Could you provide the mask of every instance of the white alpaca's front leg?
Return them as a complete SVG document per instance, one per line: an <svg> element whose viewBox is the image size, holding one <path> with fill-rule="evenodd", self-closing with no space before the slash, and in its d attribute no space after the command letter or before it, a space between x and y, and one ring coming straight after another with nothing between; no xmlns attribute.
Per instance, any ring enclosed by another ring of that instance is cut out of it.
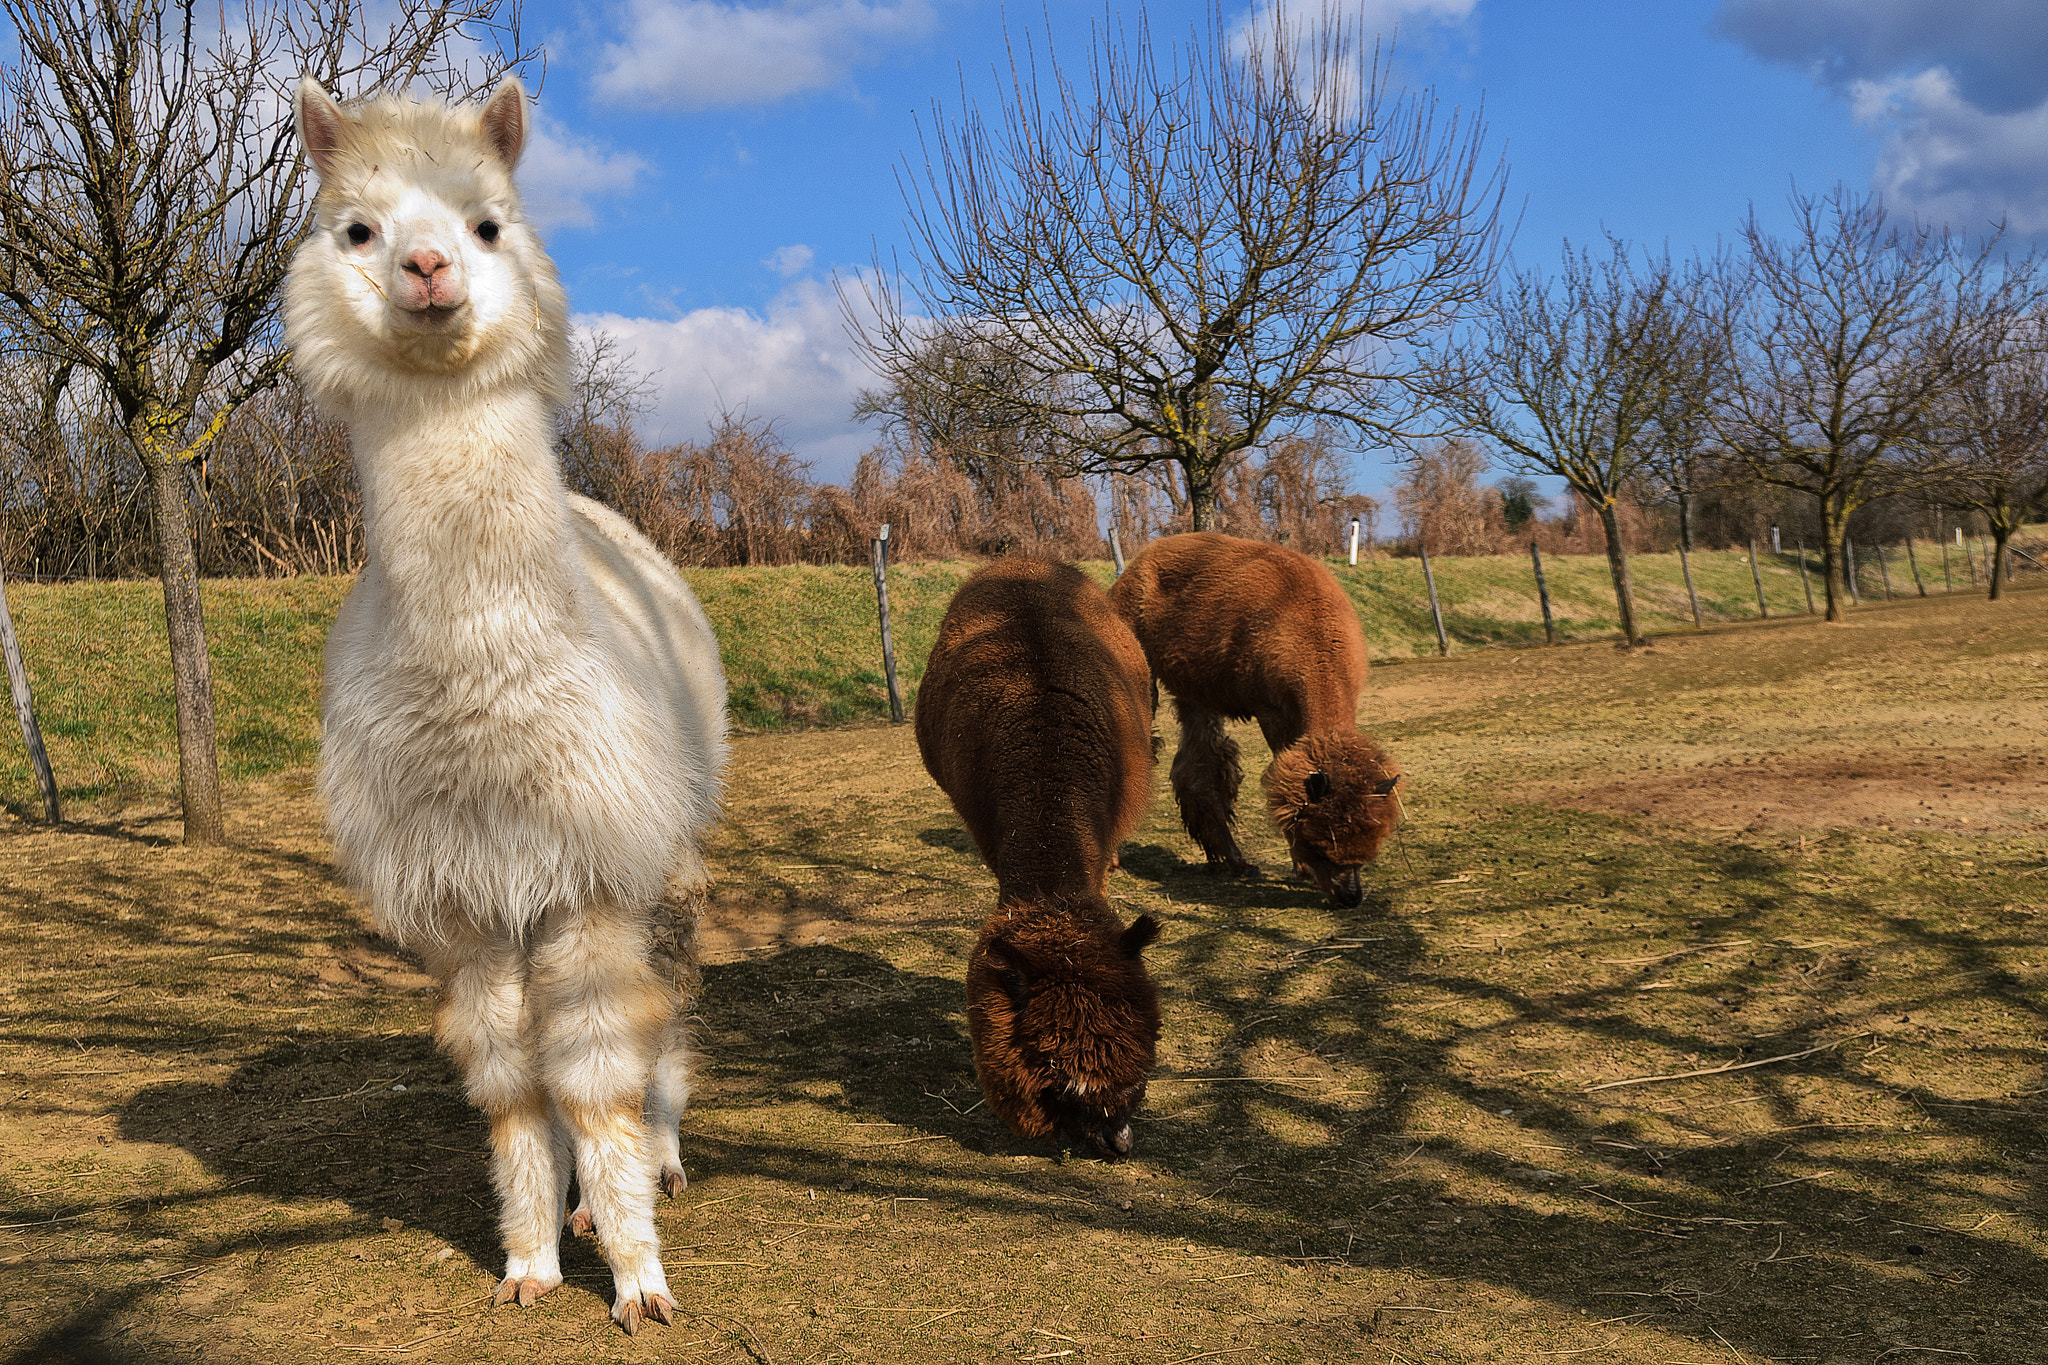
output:
<svg viewBox="0 0 2048 1365"><path fill-rule="evenodd" d="M501 1238L507 1256L505 1274L493 1302L527 1305L562 1282L559 1261L560 1228L571 1166L524 1038L527 966L524 953L512 942L469 933L431 954L429 964L442 982L442 998L436 1021L436 1036L464 1076L466 1092L490 1121L491 1173L499 1197Z"/></svg>
<svg viewBox="0 0 2048 1365"><path fill-rule="evenodd" d="M499 1196L501 1236L506 1254L505 1275L494 1297L494 1305L516 1301L522 1308L561 1283L559 1252L563 1213L572 1163L561 1134L547 1112L545 1101L536 1092L533 1105L514 1112L491 1113L492 1177Z"/></svg>
<svg viewBox="0 0 2048 1365"><path fill-rule="evenodd" d="M571 1135L582 1202L579 1213L587 1212L615 1281L614 1319L630 1334L646 1316L669 1323L674 1301L662 1268L653 1208L660 1159L641 1110L665 1031L676 1012L674 995L649 963L647 917L612 906L592 906L552 915L533 956L541 1071Z"/></svg>

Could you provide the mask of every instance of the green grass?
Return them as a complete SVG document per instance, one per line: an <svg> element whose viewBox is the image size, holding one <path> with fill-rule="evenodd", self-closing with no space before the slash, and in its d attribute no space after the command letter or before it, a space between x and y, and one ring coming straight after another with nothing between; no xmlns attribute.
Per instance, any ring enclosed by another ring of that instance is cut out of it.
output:
<svg viewBox="0 0 2048 1365"><path fill-rule="evenodd" d="M134 581L59 585L9 584L7 591L29 667L41 724L66 802L123 804L162 797L175 788L176 747L163 608L157 583ZM871 571L863 567L797 567L686 571L719 633L735 725L752 731L885 719L887 704ZM212 654L222 776L239 781L302 766L316 758L322 643L350 579L210 580L202 589ZM1529 562L1521 556L1445 558L1433 563L1447 633L1455 649L1541 643L1544 633ZM1369 558L1354 568L1333 560L1332 568L1357 606L1373 656L1379 660L1429 656L1437 648L1419 559ZM899 685L910 707L947 600L975 566L955 562L894 565L889 580ZM1544 561L1561 640L1580 640L1616 634L1616 612L1604 556L1559 556ZM1693 574L1708 621L1745 620L1757 614L1747 557L1736 550L1695 553ZM1638 556L1630 562L1646 631L1689 630L1692 621L1676 554ZM0 741L0 802L25 815L41 808L22 744L11 735ZM1766 557L1762 576L1773 616L1804 614L1806 602L1790 555ZM1939 546L1922 546L1922 567L1931 593L1943 592ZM1865 602L1882 601L1876 565L1864 565ZM1891 573L1896 594L1915 591L1902 562ZM1108 563L1083 566L1105 587L1112 579ZM1971 590L1961 558L1955 561L1957 591Z"/></svg>
<svg viewBox="0 0 2048 1365"><path fill-rule="evenodd" d="M686 571L686 575L718 631L734 723L750 730L828 724L888 716L873 573L867 568L796 566L792 567ZM958 562L896 565L889 572L893 640L900 688L908 708L948 600L974 566Z"/></svg>

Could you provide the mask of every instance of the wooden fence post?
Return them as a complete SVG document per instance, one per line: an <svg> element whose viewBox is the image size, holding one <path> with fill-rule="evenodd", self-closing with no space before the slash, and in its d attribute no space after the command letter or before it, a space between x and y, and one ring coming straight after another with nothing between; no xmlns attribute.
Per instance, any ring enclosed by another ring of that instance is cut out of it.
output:
<svg viewBox="0 0 2048 1365"><path fill-rule="evenodd" d="M1109 542L1114 564L1115 575L1120 578L1125 571L1125 558L1120 542L1118 527L1112 526L1109 532Z"/></svg>
<svg viewBox="0 0 2048 1365"><path fill-rule="evenodd" d="M883 522L876 537L872 542L873 570L878 599L878 608L886 683L892 719L896 724L904 721L904 712L897 679L886 578L889 525Z"/></svg>
<svg viewBox="0 0 2048 1365"><path fill-rule="evenodd" d="M3 653L15 710L43 796L47 818L52 825L61 823L61 812L58 792L53 773L34 713L30 683L9 609L5 601L4 580L0 580L0 653Z"/></svg>
<svg viewBox="0 0 2048 1365"><path fill-rule="evenodd" d="M1880 568L1885 601L1890 602L1894 597L1889 579L1888 562L1884 547L1882 542L1876 542L1874 548Z"/></svg>
<svg viewBox="0 0 2048 1365"><path fill-rule="evenodd" d="M1798 565L1808 613L1810 615L1817 614L1812 593L1803 538L1798 544Z"/></svg>
<svg viewBox="0 0 2048 1365"><path fill-rule="evenodd" d="M1917 565L1917 556L1914 549L1912 537L1909 533L1905 540L1910 566L1919 596L1923 598L1929 596Z"/></svg>
<svg viewBox="0 0 2048 1365"><path fill-rule="evenodd" d="M1546 633L1546 643L1552 645L1557 642L1551 601L1542 565L1539 546L1533 538L1530 543L1530 549Z"/></svg>
<svg viewBox="0 0 2048 1365"><path fill-rule="evenodd" d="M1439 642L1440 655L1448 657L1448 643L1430 561L1425 544L1418 535L1418 544L1428 592L1428 597Z"/></svg>
<svg viewBox="0 0 2048 1365"><path fill-rule="evenodd" d="M1749 558L1761 619L1769 619L1768 607L1761 582L1756 539L1752 537L1749 542L1750 554Z"/></svg>
<svg viewBox="0 0 2048 1365"><path fill-rule="evenodd" d="M1693 617L1696 629L1703 629L1703 619L1697 596L1693 577L1690 570L1689 553L1682 537L1678 546L1684 578L1686 584Z"/></svg>

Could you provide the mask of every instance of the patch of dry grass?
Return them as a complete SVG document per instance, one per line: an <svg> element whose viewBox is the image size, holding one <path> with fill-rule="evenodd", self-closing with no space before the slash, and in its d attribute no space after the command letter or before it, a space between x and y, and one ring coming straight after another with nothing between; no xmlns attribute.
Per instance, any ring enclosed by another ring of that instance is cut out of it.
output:
<svg viewBox="0 0 2048 1365"><path fill-rule="evenodd" d="M586 1242L569 1252L569 1283L530 1311L487 1307L497 1262L480 1122L427 1038L428 987L333 884L303 769L237 788L232 849L181 849L166 805L52 833L19 821L0 829L0 1265L0 1342L20 1360L328 1362L358 1353L430 1360L1111 1361L1904 1361L2033 1362L2048 1314L2043 1294L2043 893L2048 835L2036 798L1974 792L1969 822L1923 814L1942 781L1984 782L2032 745L2048 695L2048 592L2001 603L1914 600L1834 628L1798 621L1668 640L1637 656L1604 645L1483 653L1374 670L1365 711L1413 778L1411 822L1352 913L1285 879L1220 883L1198 868L1163 790L1112 888L1128 911L1159 914L1167 1035L1134 1160L1110 1166L1014 1139L979 1106L961 1014L963 957L994 888L900 727L746 736L737 746L703 1000L706 1077L683 1128L692 1188L660 1214L682 1316L629 1342L608 1327L603 1266ZM1836 771L1862 773L1852 809L1810 799ZM1278 871L1282 844L1252 812L1246 848Z"/></svg>

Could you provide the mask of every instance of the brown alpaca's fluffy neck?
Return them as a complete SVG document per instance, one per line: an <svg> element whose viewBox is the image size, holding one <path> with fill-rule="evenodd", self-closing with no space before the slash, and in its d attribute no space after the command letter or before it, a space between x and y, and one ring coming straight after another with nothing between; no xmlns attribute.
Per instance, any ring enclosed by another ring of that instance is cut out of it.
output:
<svg viewBox="0 0 2048 1365"><path fill-rule="evenodd" d="M997 911L987 922L986 928L1026 944L1061 944L1083 939L1113 940L1124 928L1100 890L1088 889L1068 894L1046 891L1000 892Z"/></svg>

